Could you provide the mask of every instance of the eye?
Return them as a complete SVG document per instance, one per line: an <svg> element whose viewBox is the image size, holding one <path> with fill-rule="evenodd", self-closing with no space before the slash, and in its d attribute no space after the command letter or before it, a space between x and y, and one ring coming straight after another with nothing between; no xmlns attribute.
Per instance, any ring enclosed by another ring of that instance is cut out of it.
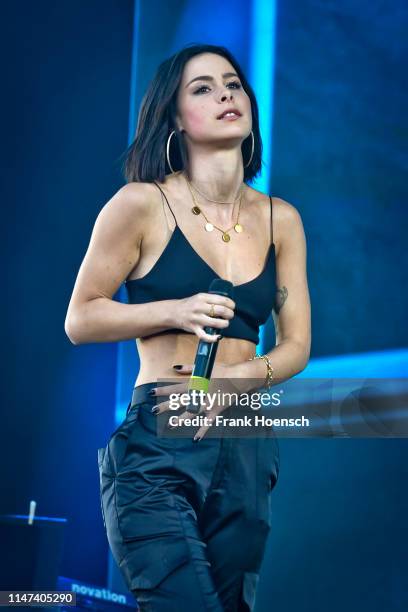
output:
<svg viewBox="0 0 408 612"><path fill-rule="evenodd" d="M237 81L233 81L227 84L228 87L232 85L235 86L232 88L236 89L240 89L241 88L241 84ZM203 91L201 90L208 89L210 88L206 85L204 85L194 91L194 94L198 94Z"/></svg>
<svg viewBox="0 0 408 612"><path fill-rule="evenodd" d="M232 81L234 82L231 82L227 85L233 85L237 86L234 88L238 89L241 88L241 84L237 81Z"/></svg>
<svg viewBox="0 0 408 612"><path fill-rule="evenodd" d="M204 89L208 89L208 86L201 86L200 88L194 91L194 94L198 94L199 93Z"/></svg>

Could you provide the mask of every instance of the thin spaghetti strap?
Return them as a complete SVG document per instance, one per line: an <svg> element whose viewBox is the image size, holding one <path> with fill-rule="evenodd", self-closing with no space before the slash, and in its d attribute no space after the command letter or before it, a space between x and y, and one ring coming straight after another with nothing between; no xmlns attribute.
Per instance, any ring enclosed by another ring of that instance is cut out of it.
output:
<svg viewBox="0 0 408 612"><path fill-rule="evenodd" d="M177 227L177 220L173 212L171 207L165 194L158 184L154 181L152 182L157 186L160 191L162 195L162 200L164 195L165 202L166 201L171 213L172 214L175 221Z"/></svg>
<svg viewBox="0 0 408 612"><path fill-rule="evenodd" d="M269 194L270 203L271 215L270 213L271 223L271 244L273 244L273 208L272 199L270 195Z"/></svg>

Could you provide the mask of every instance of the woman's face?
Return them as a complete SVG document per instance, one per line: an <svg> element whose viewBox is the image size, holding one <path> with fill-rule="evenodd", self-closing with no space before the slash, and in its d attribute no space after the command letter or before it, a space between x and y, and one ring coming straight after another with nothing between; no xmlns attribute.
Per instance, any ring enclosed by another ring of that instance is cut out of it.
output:
<svg viewBox="0 0 408 612"><path fill-rule="evenodd" d="M250 134L252 127L251 105L249 97L243 88L240 80L233 67L225 57L211 53L204 53L191 58L185 65L181 82L179 87L177 100L178 108L177 124L180 129L184 130L191 141L199 143L230 140L235 139L240 143ZM217 118L228 108L235 108L241 115L232 120Z"/></svg>

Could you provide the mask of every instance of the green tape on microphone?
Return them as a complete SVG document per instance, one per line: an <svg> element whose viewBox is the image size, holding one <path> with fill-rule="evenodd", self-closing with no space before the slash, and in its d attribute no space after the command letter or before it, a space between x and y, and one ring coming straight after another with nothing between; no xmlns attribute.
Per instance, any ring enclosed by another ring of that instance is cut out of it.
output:
<svg viewBox="0 0 408 612"><path fill-rule="evenodd" d="M194 376L194 375L190 377L188 390L192 390L203 391L206 393L208 393L210 380L206 378L199 376Z"/></svg>

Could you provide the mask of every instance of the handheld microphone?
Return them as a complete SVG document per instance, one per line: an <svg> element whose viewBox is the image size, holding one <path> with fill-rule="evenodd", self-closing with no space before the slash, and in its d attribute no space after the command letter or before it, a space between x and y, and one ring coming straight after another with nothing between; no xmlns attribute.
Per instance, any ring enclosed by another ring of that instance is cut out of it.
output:
<svg viewBox="0 0 408 612"><path fill-rule="evenodd" d="M190 378L188 390L195 390L208 392L209 384L218 346L218 341L214 342L210 342L200 339L197 350L193 371ZM210 285L208 293L225 296L233 299L233 284L229 281L221 279L214 279ZM207 325L204 329L207 334L213 335L223 333L218 329ZM197 407L190 405L189 412L198 412Z"/></svg>

